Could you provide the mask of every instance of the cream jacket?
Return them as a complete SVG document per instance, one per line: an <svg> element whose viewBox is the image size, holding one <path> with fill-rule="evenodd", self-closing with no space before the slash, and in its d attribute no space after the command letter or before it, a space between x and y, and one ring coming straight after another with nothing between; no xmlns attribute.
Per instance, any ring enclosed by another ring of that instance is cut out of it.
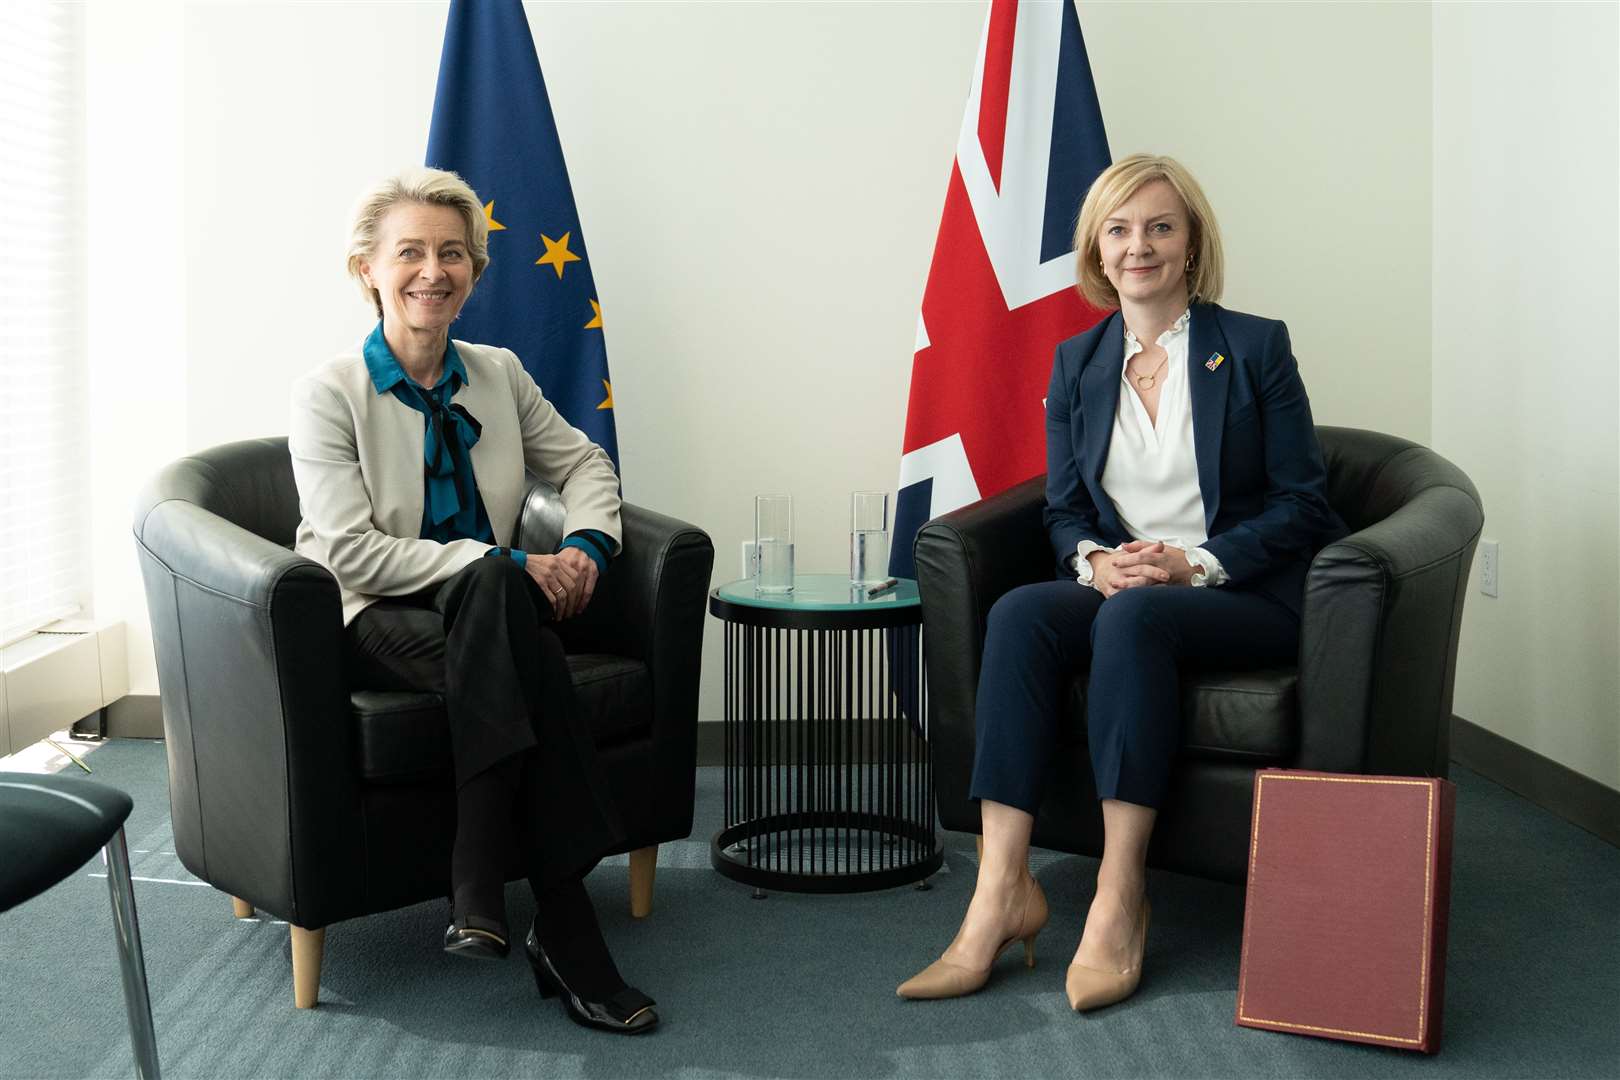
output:
<svg viewBox="0 0 1620 1080"><path fill-rule="evenodd" d="M424 506L424 416L389 393L377 394L361 351L356 348L299 380L293 388L289 445L302 513L294 550L330 569L340 585L344 625L381 597L414 593L448 578L488 551L489 545L472 539L444 543L420 538ZM453 398L482 424L481 437L471 452L472 468L497 544L510 544L514 538L525 489L525 468L557 487L566 508L564 535L583 529L600 530L618 547L621 538L619 485L609 455L561 417L510 350L454 341L469 378Z"/></svg>

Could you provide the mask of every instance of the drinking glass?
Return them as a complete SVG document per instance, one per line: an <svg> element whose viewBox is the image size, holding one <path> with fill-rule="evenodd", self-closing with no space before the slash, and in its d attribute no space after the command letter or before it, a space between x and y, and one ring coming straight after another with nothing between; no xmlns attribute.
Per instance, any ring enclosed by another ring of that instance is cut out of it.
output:
<svg viewBox="0 0 1620 1080"><path fill-rule="evenodd" d="M760 495L755 498L756 593L782 595L792 593L794 586L794 560L792 500L790 495Z"/></svg>
<svg viewBox="0 0 1620 1080"><path fill-rule="evenodd" d="M867 585L885 581L888 576L889 550L888 521L888 492L853 492L851 499L850 578L852 585Z"/></svg>

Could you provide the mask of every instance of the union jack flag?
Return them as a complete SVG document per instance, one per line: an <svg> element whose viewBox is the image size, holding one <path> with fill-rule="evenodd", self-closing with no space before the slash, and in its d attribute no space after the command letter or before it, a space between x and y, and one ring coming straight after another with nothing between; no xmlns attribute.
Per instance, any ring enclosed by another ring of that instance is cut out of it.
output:
<svg viewBox="0 0 1620 1080"><path fill-rule="evenodd" d="M1005 489L1044 470L1044 398L1056 344L1092 326L1104 313L1087 304L1075 289L1072 235L1081 198L1111 158L1078 19L1072 2L992 0L980 44L918 324L889 570L896 577L915 577L911 543L924 521Z"/></svg>

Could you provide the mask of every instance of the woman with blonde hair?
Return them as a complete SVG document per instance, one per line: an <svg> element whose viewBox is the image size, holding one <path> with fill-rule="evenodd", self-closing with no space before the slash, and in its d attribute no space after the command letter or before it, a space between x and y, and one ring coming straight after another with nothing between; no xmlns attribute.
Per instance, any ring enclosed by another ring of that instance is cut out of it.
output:
<svg viewBox="0 0 1620 1080"><path fill-rule="evenodd" d="M1079 289L1088 301L1116 312L1057 348L1047 402L1046 525L1057 561L1057 580L1013 589L990 610L975 712L976 740L971 796L980 802L984 845L974 895L958 933L940 958L897 989L902 998L943 998L970 993L985 985L997 956L1019 941L1032 967L1034 938L1048 919L1047 898L1027 868L1030 839L1060 735L1063 698L1073 676L1087 671L1087 737L1106 838L1094 896L1065 983L1068 1002L1076 1012L1113 1004L1139 986L1150 920L1145 856L1181 733L1181 671L1206 665L1227 670L1295 661L1305 572L1316 550L1345 532L1325 496L1325 470L1308 402L1284 323L1219 307L1225 263L1214 214L1192 174L1172 158L1138 154L1115 163L1097 178L1083 202L1075 235Z"/></svg>
<svg viewBox="0 0 1620 1080"><path fill-rule="evenodd" d="M583 611L620 545L620 496L610 456L562 418L509 349L451 340L449 329L487 265L488 222L477 194L456 174L422 167L384 181L363 196L354 215L347 267L380 320L363 344L312 372L294 387L289 445L303 514L294 548L330 569L340 586L351 682L360 689L433 691L444 697L455 773L457 820L449 877L453 912L443 940L447 954L502 959L510 948L503 901L507 868L520 862L534 891L537 911L524 945L543 995L557 994L574 1020L602 1030L638 1034L658 1023L651 998L626 984L613 963L581 879L622 838L619 814L597 770L594 739L576 705L564 650L553 626ZM518 522L527 469L557 488L565 505L564 540L555 552L526 552L501 546Z"/></svg>

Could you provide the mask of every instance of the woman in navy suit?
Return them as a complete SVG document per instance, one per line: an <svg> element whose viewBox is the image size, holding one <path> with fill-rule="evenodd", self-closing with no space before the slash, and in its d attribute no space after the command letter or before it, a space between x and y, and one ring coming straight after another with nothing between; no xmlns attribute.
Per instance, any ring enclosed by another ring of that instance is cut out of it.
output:
<svg viewBox="0 0 1620 1080"><path fill-rule="evenodd" d="M1215 218L1196 180L1171 158L1134 154L1103 171L1084 199L1075 235L1080 290L1093 304L1118 311L1057 350L1046 407L1048 456L1046 524L1058 563L1058 580L1020 587L1002 597L990 611L975 715L977 739L971 794L982 806L983 852L974 896L958 933L941 958L898 988L902 998L939 998L971 993L985 984L997 955L1019 940L1033 966L1033 938L1047 921L1047 900L1027 867L1031 831L1055 755L1065 694L1072 677L1087 670L1087 736L1105 831L1105 847L1085 928L1066 977L1066 996L1076 1012L1111 1004L1132 994L1139 982L1150 913L1146 892L1146 852L1181 734L1180 670L1194 666L1259 667L1296 660L1304 574L1316 550L1345 531L1325 498L1325 471L1303 383L1283 323L1220 308L1224 259Z"/></svg>

